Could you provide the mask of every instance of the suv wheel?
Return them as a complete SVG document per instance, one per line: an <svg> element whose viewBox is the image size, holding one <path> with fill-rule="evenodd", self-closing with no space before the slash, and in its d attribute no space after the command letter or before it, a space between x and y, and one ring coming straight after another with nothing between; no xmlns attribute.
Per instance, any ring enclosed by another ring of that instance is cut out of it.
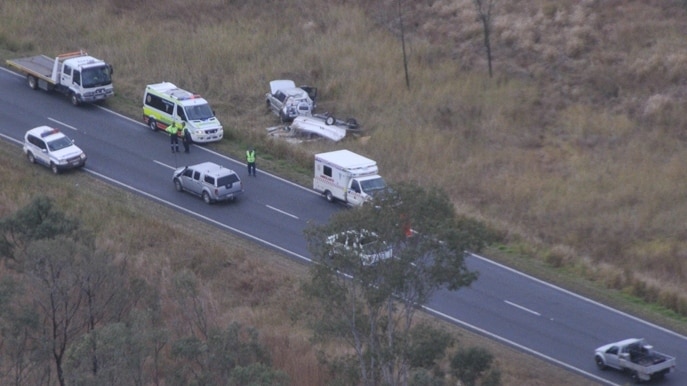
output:
<svg viewBox="0 0 687 386"><path fill-rule="evenodd" d="M34 155L30 152L27 153L27 158L30 163L34 164L36 161Z"/></svg>
<svg viewBox="0 0 687 386"><path fill-rule="evenodd" d="M207 204L211 204L212 202L212 201L208 192L206 191L204 191L202 195L202 197L203 201Z"/></svg>
<svg viewBox="0 0 687 386"><path fill-rule="evenodd" d="M156 123L155 119L149 118L148 124L149 128L153 131L157 131L158 130L157 125L157 121Z"/></svg>
<svg viewBox="0 0 687 386"><path fill-rule="evenodd" d="M174 181L175 188L178 192L182 192L183 188L181 183L179 179L177 178L175 178Z"/></svg>
<svg viewBox="0 0 687 386"><path fill-rule="evenodd" d="M54 174L59 174L59 170L56 164L52 163L51 162L50 167L51 169Z"/></svg>

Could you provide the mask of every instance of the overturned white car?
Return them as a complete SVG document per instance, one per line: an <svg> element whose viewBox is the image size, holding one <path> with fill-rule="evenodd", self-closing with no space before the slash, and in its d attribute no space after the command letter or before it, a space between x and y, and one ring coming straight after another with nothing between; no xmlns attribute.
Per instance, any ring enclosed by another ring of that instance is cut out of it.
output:
<svg viewBox="0 0 687 386"><path fill-rule="evenodd" d="M282 122L291 122L296 116L312 116L315 106L315 101L317 93L317 88L306 86L296 87L295 83L291 80L274 80L270 82L270 92L265 95L267 107L280 117Z"/></svg>

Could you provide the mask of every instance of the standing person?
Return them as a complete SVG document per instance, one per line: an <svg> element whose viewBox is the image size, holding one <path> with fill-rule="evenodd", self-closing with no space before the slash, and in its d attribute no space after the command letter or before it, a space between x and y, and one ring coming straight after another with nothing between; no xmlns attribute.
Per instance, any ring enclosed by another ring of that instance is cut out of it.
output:
<svg viewBox="0 0 687 386"><path fill-rule="evenodd" d="M255 151L254 147L251 146L246 152L246 157L247 165L249 176L251 175L256 176L256 169L255 162L256 158Z"/></svg>
<svg viewBox="0 0 687 386"><path fill-rule="evenodd" d="M171 145L171 149L172 153L179 152L179 145L178 140L180 131L182 126L184 122L182 121L178 123L174 121L167 127L166 132L170 134Z"/></svg>
<svg viewBox="0 0 687 386"><path fill-rule="evenodd" d="M185 122L182 121L183 128L182 141L185 151L184 149L185 154L190 152L190 145L192 142L192 140L190 132L186 127Z"/></svg>

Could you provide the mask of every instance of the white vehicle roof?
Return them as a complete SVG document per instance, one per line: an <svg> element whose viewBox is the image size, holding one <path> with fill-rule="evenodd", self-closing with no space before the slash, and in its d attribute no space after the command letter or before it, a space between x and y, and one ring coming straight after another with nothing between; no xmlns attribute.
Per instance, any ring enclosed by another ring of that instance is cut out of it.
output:
<svg viewBox="0 0 687 386"><path fill-rule="evenodd" d="M616 342L607 344L597 348L595 351L605 351L614 346L626 346L630 344L639 342L643 342L644 338L630 338L628 339L623 340Z"/></svg>
<svg viewBox="0 0 687 386"><path fill-rule="evenodd" d="M179 88L174 84L170 82L163 82L155 84L151 84L147 86L147 89L155 91L159 93L168 95L173 98L179 101L182 105L186 106L202 104L207 104L208 102L198 94L193 93L183 89Z"/></svg>
<svg viewBox="0 0 687 386"><path fill-rule="evenodd" d="M175 175L187 168L191 168L202 172L208 175L211 175L216 177L224 175L236 173L231 169L227 168L213 162L205 162L197 164L181 167L176 170Z"/></svg>
<svg viewBox="0 0 687 386"><path fill-rule="evenodd" d="M41 138L47 142L49 142L58 138L64 137L66 136L57 129L44 125L28 130L26 134L31 134L37 137Z"/></svg>
<svg viewBox="0 0 687 386"><path fill-rule="evenodd" d="M296 88L295 82L291 80L274 80L270 82L270 90L272 94L277 93L275 92L282 90L280 91L285 92L285 90L294 89Z"/></svg>
<svg viewBox="0 0 687 386"><path fill-rule="evenodd" d="M315 154L316 159L345 167L345 168L350 169L367 168L371 166L376 166L376 161L363 156L348 150L344 149L330 152Z"/></svg>

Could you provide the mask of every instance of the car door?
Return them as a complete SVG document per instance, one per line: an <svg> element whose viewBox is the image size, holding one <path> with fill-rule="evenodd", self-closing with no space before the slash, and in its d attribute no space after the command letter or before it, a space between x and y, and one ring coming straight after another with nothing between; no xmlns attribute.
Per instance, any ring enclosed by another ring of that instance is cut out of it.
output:
<svg viewBox="0 0 687 386"><path fill-rule="evenodd" d="M613 368L619 368L619 347L617 346L612 346L612 347L608 349L605 353L606 365Z"/></svg>
<svg viewBox="0 0 687 386"><path fill-rule="evenodd" d="M48 166L50 165L50 154L48 150L46 142L41 138L36 137L32 135L29 140L34 145L35 149L33 149L34 157L38 163Z"/></svg>
<svg viewBox="0 0 687 386"><path fill-rule="evenodd" d="M359 181L355 179L351 179L347 192L347 199L348 203L354 206L358 206L364 204L365 198L362 193Z"/></svg>
<svg viewBox="0 0 687 386"><path fill-rule="evenodd" d="M197 170L193 170L192 178L190 179L189 184L189 191L197 195L201 195L202 193L202 174L201 172Z"/></svg>

